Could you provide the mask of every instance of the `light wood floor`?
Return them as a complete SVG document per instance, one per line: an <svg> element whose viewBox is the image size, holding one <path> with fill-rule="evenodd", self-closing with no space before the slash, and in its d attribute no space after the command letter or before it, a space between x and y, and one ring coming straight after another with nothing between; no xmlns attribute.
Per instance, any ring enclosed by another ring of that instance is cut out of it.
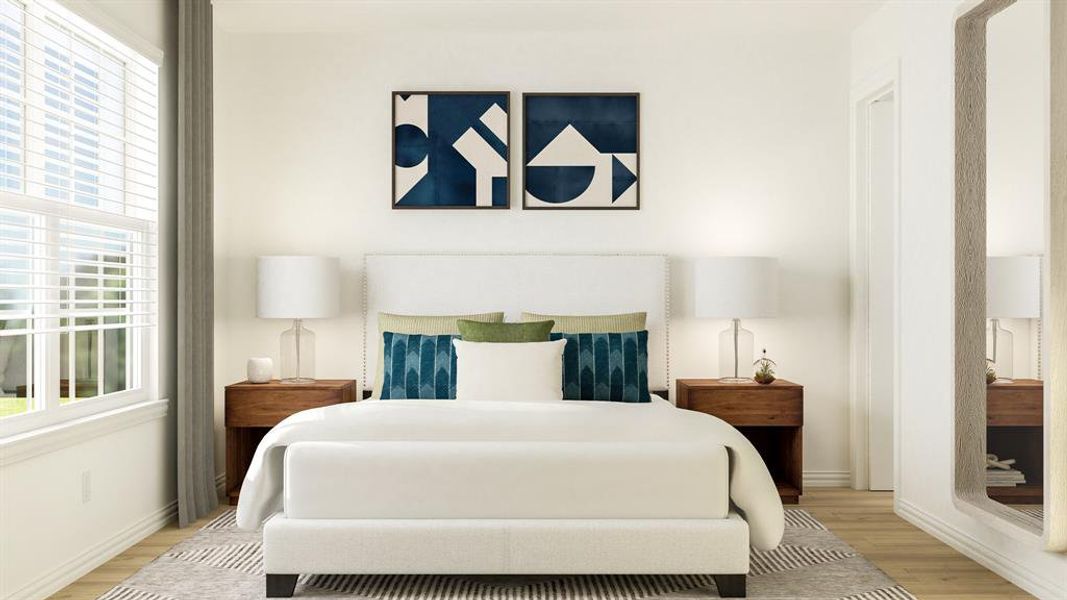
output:
<svg viewBox="0 0 1067 600"><path fill-rule="evenodd" d="M846 489L808 489L802 498L801 505L839 537L922 600L1028 599L1032 596L892 513L892 492L863 492Z"/></svg>
<svg viewBox="0 0 1067 600"><path fill-rule="evenodd" d="M1032 597L1003 579L899 518L892 511L891 493L855 491L844 489L810 489L801 499L801 508L805 508L837 535L922 600L943 600L1020 599ZM93 600L181 541L190 536L211 519L213 515L188 528L180 529L171 525L141 542L54 595L52 599L73 600Z"/></svg>

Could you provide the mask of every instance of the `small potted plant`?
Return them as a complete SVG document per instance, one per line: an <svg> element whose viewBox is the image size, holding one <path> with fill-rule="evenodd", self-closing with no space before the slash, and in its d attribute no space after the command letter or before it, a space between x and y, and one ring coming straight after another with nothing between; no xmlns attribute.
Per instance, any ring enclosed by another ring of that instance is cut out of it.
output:
<svg viewBox="0 0 1067 600"><path fill-rule="evenodd" d="M986 382L988 386L995 383L998 377L994 367L994 361L990 359L987 359L986 378Z"/></svg>
<svg viewBox="0 0 1067 600"><path fill-rule="evenodd" d="M766 349L763 349L761 358L757 360L753 363L756 368L754 379L757 383L765 385L770 384L776 379L775 374L774 367L776 367L776 363L767 357Z"/></svg>

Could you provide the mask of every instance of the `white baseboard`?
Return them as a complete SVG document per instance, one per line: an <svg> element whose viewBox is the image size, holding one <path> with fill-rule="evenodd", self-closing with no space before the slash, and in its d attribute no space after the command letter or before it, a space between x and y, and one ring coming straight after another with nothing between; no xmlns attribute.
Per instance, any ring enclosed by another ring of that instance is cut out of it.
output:
<svg viewBox="0 0 1067 600"><path fill-rule="evenodd" d="M50 596L116 556L173 521L177 515L177 502L176 500L135 522L123 530L97 544L92 546L64 564L57 566L43 576L15 591L6 600L39 600Z"/></svg>
<svg viewBox="0 0 1067 600"><path fill-rule="evenodd" d="M1046 599L1063 598L1067 592L1061 583L1048 579L1021 563L950 525L938 517L931 514L905 500L898 498L895 503L895 512L901 517L993 572L1038 598Z"/></svg>
<svg viewBox="0 0 1067 600"><path fill-rule="evenodd" d="M846 488L851 486L851 475L849 471L803 471L803 483L805 488L829 487L838 488L836 487Z"/></svg>

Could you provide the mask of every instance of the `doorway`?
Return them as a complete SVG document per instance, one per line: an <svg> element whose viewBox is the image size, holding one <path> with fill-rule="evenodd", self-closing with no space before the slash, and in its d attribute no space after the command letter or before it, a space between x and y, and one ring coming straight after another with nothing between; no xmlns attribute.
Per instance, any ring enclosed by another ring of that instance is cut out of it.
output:
<svg viewBox="0 0 1067 600"><path fill-rule="evenodd" d="M852 281L852 371L851 394L852 484L855 489L890 490L895 489L895 409L898 386L897 327L899 284L897 275L899 190L899 102L895 70L876 79L877 83L854 90L853 115Z"/></svg>

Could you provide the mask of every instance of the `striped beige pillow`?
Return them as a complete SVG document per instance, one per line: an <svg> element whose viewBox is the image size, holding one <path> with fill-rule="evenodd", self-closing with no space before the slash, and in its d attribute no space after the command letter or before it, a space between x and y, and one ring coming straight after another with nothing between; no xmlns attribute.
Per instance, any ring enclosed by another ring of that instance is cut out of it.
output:
<svg viewBox="0 0 1067 600"><path fill-rule="evenodd" d="M643 312L603 315L551 315L523 312L520 319L524 322L554 320L555 324L552 333L625 333L645 330L647 313Z"/></svg>
<svg viewBox="0 0 1067 600"><path fill-rule="evenodd" d="M386 313L378 313L378 359L372 397L380 399L384 375L384 344L382 333L387 331L404 334L439 335L459 335L457 321L461 319L484 322L499 323L504 321L504 312L485 313L460 315L405 315Z"/></svg>

